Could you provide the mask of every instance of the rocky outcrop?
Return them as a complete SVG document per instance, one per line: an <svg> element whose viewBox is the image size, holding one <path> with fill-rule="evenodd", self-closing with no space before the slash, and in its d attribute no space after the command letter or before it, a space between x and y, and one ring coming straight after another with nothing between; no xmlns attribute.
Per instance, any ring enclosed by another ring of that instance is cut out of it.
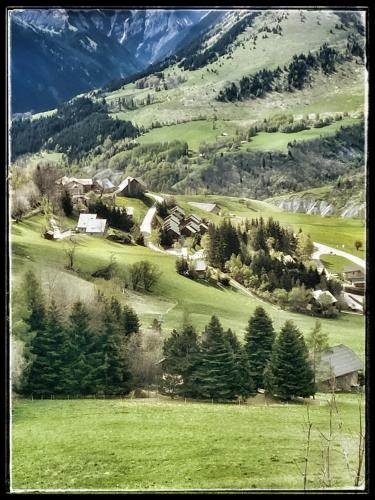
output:
<svg viewBox="0 0 375 500"><path fill-rule="evenodd" d="M363 215L365 208L365 203L353 202L353 201L346 204L344 208L340 208L336 206L328 200L315 198L313 195L306 195L302 196L291 196L290 198L279 200L273 200L271 203L285 211L296 213L317 214L315 215L327 216L338 215L342 217L354 218Z"/></svg>

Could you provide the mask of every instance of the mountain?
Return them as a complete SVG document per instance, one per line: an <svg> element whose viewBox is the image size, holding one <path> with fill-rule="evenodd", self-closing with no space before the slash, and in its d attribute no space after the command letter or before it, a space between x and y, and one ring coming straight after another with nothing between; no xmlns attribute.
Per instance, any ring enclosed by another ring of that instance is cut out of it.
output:
<svg viewBox="0 0 375 500"><path fill-rule="evenodd" d="M101 86L108 81L133 74L145 68L150 64L172 54L178 45L198 35L208 27L205 18L211 23L223 14L219 10L212 16L208 10L113 10L93 9L89 10L49 9L18 9L11 12L10 21L11 53L11 98L12 112L17 113L29 111L37 112L56 107L56 105L76 95Z"/></svg>

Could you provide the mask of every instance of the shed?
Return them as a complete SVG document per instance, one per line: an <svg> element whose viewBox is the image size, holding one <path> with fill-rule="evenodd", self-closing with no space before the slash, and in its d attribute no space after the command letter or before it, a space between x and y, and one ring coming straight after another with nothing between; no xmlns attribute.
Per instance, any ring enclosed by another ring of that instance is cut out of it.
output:
<svg viewBox="0 0 375 500"><path fill-rule="evenodd" d="M364 366L362 362L354 351L342 344L339 344L328 349L322 353L320 362L317 371L316 378L319 390L331 390L333 387L342 390L350 390L354 387L358 387L358 371L363 370Z"/></svg>
<svg viewBox="0 0 375 500"><path fill-rule="evenodd" d="M139 178L127 177L120 184L115 193L121 196L134 197L140 197L146 190L146 185Z"/></svg>
<svg viewBox="0 0 375 500"><path fill-rule="evenodd" d="M198 259L194 261L194 269L198 274L201 277L205 277L206 273L207 266L204 260L203 260Z"/></svg>

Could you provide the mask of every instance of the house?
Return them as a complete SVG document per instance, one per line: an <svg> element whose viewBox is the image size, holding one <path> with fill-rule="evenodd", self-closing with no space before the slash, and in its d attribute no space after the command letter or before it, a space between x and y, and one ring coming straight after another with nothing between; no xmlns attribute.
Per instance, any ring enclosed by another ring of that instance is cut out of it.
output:
<svg viewBox="0 0 375 500"><path fill-rule="evenodd" d="M189 202L188 201L189 205L193 206L202 210L210 213L219 214L220 210L220 207L215 203L207 203L193 202Z"/></svg>
<svg viewBox="0 0 375 500"><path fill-rule="evenodd" d="M168 220L163 226L164 231L174 240L180 238L181 234L180 229L178 223L175 222L171 220Z"/></svg>
<svg viewBox="0 0 375 500"><path fill-rule="evenodd" d="M196 259L198 260L194 260L194 266L193 268L196 273L197 273L199 277L204 278L206 275L207 266L204 260Z"/></svg>
<svg viewBox="0 0 375 500"><path fill-rule="evenodd" d="M350 266L345 267L343 273L345 279L351 283L352 285L360 287L364 287L365 283L365 277L364 272L361 268Z"/></svg>
<svg viewBox="0 0 375 500"><path fill-rule="evenodd" d="M84 233L90 220L92 220L96 219L97 215L95 214L93 214L81 213L76 227L76 231Z"/></svg>
<svg viewBox="0 0 375 500"><path fill-rule="evenodd" d="M171 222L173 222L177 224L177 225L181 225L180 224L181 219L175 214L171 214L164 219L164 223Z"/></svg>
<svg viewBox="0 0 375 500"><path fill-rule="evenodd" d="M316 380L319 390L324 391L332 390L332 386L336 389L347 391L359 386L358 385L358 371L363 370L364 366L362 362L356 354L351 349L344 345L340 344L325 350L321 355L320 363L317 368Z"/></svg>
<svg viewBox="0 0 375 500"><path fill-rule="evenodd" d="M321 305L334 305L337 301L337 299L328 291L316 290L311 293L312 296L315 301Z"/></svg>
<svg viewBox="0 0 375 500"><path fill-rule="evenodd" d="M187 237L190 237L195 235L195 234L200 232L200 228L199 224L196 223L192 221L188 223L183 225L181 230L181 234Z"/></svg>
<svg viewBox="0 0 375 500"><path fill-rule="evenodd" d="M94 181L95 185L97 189L104 193L110 193L115 191L116 190L116 186L114 185L110 179L106 178L102 179L98 179Z"/></svg>
<svg viewBox="0 0 375 500"><path fill-rule="evenodd" d="M86 230L86 234L90 234L99 236L103 236L105 234L107 221L105 220L107 219L99 219L95 218L97 219L90 219L87 224Z"/></svg>
<svg viewBox="0 0 375 500"><path fill-rule="evenodd" d="M131 177L126 177L120 184L115 192L118 196L135 197L140 197L146 190L146 185L140 179Z"/></svg>
<svg viewBox="0 0 375 500"><path fill-rule="evenodd" d="M184 211L181 207L177 206L170 210L171 214L178 218L181 222L183 220L185 216L185 212Z"/></svg>
<svg viewBox="0 0 375 500"><path fill-rule="evenodd" d="M91 191L94 185L92 179L81 179L73 177L67 177L65 176L55 182L59 185L64 188L69 192L71 196L78 195L82 195Z"/></svg>

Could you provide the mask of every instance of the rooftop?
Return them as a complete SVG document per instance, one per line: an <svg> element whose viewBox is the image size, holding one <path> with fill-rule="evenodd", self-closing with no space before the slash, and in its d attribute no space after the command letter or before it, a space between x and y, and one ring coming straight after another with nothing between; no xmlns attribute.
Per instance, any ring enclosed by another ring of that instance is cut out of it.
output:
<svg viewBox="0 0 375 500"><path fill-rule="evenodd" d="M364 366L362 362L356 354L348 347L342 344L331 347L322 353L320 363L318 369L317 380L323 381L332 378L332 376L337 377L345 375L358 370L362 370Z"/></svg>

